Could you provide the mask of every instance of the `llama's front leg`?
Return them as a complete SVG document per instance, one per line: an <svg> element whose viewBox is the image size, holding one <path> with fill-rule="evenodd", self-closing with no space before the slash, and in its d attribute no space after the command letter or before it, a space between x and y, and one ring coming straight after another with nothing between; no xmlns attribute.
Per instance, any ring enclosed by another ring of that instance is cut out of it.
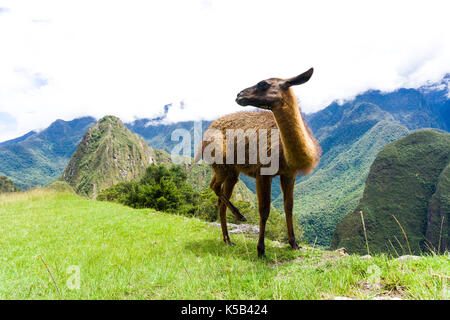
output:
<svg viewBox="0 0 450 320"><path fill-rule="evenodd" d="M260 258L265 256L265 245L264 240L266 223L268 219L270 212L271 188L271 176L258 176L256 179L256 187L258 202L258 206L260 217L260 225L258 245L257 244L258 257Z"/></svg>
<svg viewBox="0 0 450 320"><path fill-rule="evenodd" d="M289 176L282 175L280 178L280 183L284 198L284 207L287 227L288 233L288 239L289 243L294 250L299 248L294 234L293 221L293 201L295 180L296 176Z"/></svg>

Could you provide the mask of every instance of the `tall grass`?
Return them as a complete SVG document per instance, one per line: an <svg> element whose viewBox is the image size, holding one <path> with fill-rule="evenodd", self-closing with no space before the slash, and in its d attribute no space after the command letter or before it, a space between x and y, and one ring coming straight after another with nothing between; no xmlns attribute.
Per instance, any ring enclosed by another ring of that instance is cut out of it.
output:
<svg viewBox="0 0 450 320"><path fill-rule="evenodd" d="M367 251L367 254L370 255L369 245L368 242L366 230L364 218L363 213L364 212L360 211L361 218L364 234Z"/></svg>
<svg viewBox="0 0 450 320"><path fill-rule="evenodd" d="M400 223L397 218L393 215L392 215L396 222L400 228L403 235L406 241L410 255L412 255L412 251L410 246L408 238L405 231Z"/></svg>

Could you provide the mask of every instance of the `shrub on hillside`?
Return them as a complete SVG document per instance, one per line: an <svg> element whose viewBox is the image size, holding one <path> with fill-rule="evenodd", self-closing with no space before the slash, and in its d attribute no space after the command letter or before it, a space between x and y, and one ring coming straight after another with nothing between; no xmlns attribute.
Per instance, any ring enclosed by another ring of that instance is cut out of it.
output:
<svg viewBox="0 0 450 320"><path fill-rule="evenodd" d="M185 183L186 175L180 167L175 166L168 168L163 165L152 165L147 168L145 173L141 180L137 182L120 183L115 185L100 192L96 199L117 202L135 208L153 208L160 211L171 212L181 212L183 214L189 213L192 209L196 195L190 186Z"/></svg>
<svg viewBox="0 0 450 320"><path fill-rule="evenodd" d="M12 181L5 176L0 176L0 193L7 193L21 191L14 185L13 181Z"/></svg>

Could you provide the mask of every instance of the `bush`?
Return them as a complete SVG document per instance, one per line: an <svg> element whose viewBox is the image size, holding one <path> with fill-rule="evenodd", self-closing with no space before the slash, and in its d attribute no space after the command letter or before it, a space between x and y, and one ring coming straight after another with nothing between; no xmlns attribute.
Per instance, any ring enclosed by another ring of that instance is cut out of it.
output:
<svg viewBox="0 0 450 320"><path fill-rule="evenodd" d="M100 192L96 199L103 201L111 201L120 203L135 208L153 208L160 211L169 212L178 212L187 214L191 211L198 196L189 185L185 183L186 175L182 167L176 166L168 168L163 165L152 165L147 168L145 173L139 182L120 183L115 185Z"/></svg>
<svg viewBox="0 0 450 320"><path fill-rule="evenodd" d="M21 191L14 185L13 181L12 181L5 176L0 176L0 193L7 193Z"/></svg>

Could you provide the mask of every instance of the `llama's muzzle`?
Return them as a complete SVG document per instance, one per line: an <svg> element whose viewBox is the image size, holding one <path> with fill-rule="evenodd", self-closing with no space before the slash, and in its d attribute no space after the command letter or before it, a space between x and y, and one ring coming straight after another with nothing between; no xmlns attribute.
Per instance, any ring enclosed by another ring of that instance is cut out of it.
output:
<svg viewBox="0 0 450 320"><path fill-rule="evenodd" d="M244 97L242 97L242 92L238 93L236 100L235 100L237 104L241 105L242 106L247 106L249 103L249 99L248 99Z"/></svg>

